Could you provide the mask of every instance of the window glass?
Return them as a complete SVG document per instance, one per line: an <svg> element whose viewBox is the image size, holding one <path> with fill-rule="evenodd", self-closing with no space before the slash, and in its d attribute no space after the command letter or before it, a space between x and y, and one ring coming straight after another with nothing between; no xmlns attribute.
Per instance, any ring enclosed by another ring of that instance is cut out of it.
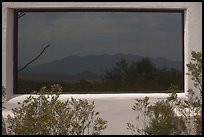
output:
<svg viewBox="0 0 204 137"><path fill-rule="evenodd" d="M16 86L15 93L29 93L34 90L38 90L43 86L49 85L54 83L58 83L62 85L65 93L139 93L166 92L172 83L178 86L181 92L183 92L184 83L183 56L183 12L179 11L131 11L127 12L121 11L46 11L23 11L18 10L16 13L16 31L15 35L16 41L15 45L16 47L15 53L17 59L15 72L16 76L14 83Z"/></svg>

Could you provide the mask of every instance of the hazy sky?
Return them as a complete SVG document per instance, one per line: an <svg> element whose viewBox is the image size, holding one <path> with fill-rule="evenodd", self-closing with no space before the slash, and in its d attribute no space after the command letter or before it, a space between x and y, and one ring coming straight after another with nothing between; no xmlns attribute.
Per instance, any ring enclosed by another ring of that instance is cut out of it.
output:
<svg viewBox="0 0 204 137"><path fill-rule="evenodd" d="M38 55L47 44L52 45L45 52L34 64L40 64L63 58L67 56L76 55L82 56L92 54L100 55L103 54L115 54L119 53L132 54L157 58L158 57L163 57L172 60L182 61L182 24L181 13L153 12L26 12L25 16L19 18L18 31L18 60L20 66L24 65Z"/></svg>

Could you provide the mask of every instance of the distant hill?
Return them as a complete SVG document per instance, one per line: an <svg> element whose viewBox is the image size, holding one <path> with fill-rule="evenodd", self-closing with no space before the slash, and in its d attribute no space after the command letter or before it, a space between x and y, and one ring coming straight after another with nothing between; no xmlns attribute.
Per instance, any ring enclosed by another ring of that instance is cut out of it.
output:
<svg viewBox="0 0 204 137"><path fill-rule="evenodd" d="M73 75L77 75L79 76L80 74L87 75L93 75L93 78L95 74L99 75L104 73L106 68L110 68L115 65L115 63L121 60L121 59L125 59L129 62L142 60L140 59L144 58L142 56L127 54L118 54L112 55L104 54L102 55L97 55L77 56L68 56L63 59L54 61L47 63L35 66L30 66L21 72L22 73L35 74L60 74ZM182 62L177 61L173 61L163 58L150 58L150 59L154 65L158 68L166 67L171 68L175 68L179 70L183 69L182 68Z"/></svg>

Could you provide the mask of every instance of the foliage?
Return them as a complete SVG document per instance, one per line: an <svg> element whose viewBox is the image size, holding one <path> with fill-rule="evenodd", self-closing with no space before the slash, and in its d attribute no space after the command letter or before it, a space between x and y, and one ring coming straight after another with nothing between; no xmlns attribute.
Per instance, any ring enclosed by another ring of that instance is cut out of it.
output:
<svg viewBox="0 0 204 137"><path fill-rule="evenodd" d="M194 82L194 86L200 90L200 94L202 97L202 54L203 53L199 52L192 51L191 55L192 55L191 61L192 60L189 64L187 64L188 69L190 72L191 73L186 73L191 76L191 78Z"/></svg>
<svg viewBox="0 0 204 137"><path fill-rule="evenodd" d="M176 92L178 89L179 88L172 85L169 90L174 92L165 100L157 101L154 105L150 105L148 108L148 115L150 118L150 122L148 126L146 127L145 128L145 133L149 135L174 135L181 134L185 133L186 129L186 127L183 118L176 115L174 111L175 107L175 102L177 99Z"/></svg>
<svg viewBox="0 0 204 137"><path fill-rule="evenodd" d="M2 109L5 109L5 107L3 106L6 93L5 87L3 85L2 87Z"/></svg>
<svg viewBox="0 0 204 137"><path fill-rule="evenodd" d="M126 60L122 59L120 60L122 61L117 62L115 66L110 69L106 71L105 75L103 76L104 86L114 89L117 91L121 90L122 91L142 91L140 90L151 91L151 90L162 91L160 90L166 91L171 84L179 85L179 89L182 90L182 74L180 71L173 68L164 68L160 69L155 67L152 63L148 57L146 57L139 61L134 61L129 63L128 64Z"/></svg>
<svg viewBox="0 0 204 137"><path fill-rule="evenodd" d="M62 87L56 83L55 85L51 85L50 90L46 87L42 87L40 91L36 92L36 96L30 95L27 99L23 101L23 104L19 103L21 106L12 110L14 117L10 119L10 125L9 127L11 134L22 135L79 135L90 134L95 135L93 134L99 135L106 127L107 121L106 121L99 117L99 112L95 112L94 102L89 103L87 99L76 99L72 98L64 102L59 100L59 96L62 91Z"/></svg>
<svg viewBox="0 0 204 137"><path fill-rule="evenodd" d="M128 125L127 129L131 131L132 134L144 134L144 129L146 126L146 122L148 111L149 102L149 98L147 97L143 98L145 99L135 99L136 102L135 103L133 106L132 110L136 112L136 117L137 121L140 121L137 123L142 123L143 125L143 129L137 127L140 126L141 126L141 124L137 125L134 125L130 123L127 123L127 127ZM142 117L142 118L140 117L141 115Z"/></svg>
<svg viewBox="0 0 204 137"><path fill-rule="evenodd" d="M178 100L176 106L177 104L177 109L176 109L181 116L186 122L187 130L187 134L201 134L202 123L201 122L202 118L201 111L202 104L200 98L199 99L196 95L195 97L195 92L191 89L187 90L188 94L187 100Z"/></svg>
<svg viewBox="0 0 204 137"><path fill-rule="evenodd" d="M195 94L197 93L192 89L188 89L187 93L187 100L181 101L179 103L178 110L182 116L183 117L185 118L185 121L187 121L188 133L189 134L193 133L198 134L202 134L202 111L201 113L202 105L202 54L199 50L199 52L192 51L191 53L192 57L190 63L188 64L187 65L189 72L187 75L190 75L192 80L193 80L195 88L197 88L200 92L199 94Z"/></svg>
<svg viewBox="0 0 204 137"><path fill-rule="evenodd" d="M192 51L192 60L195 62L190 62L187 66L190 72L189 74L194 82L194 86L200 91L200 95L196 95L194 90L190 89L187 91L188 93L187 99L178 99L177 96L178 90L178 86L171 85L171 87L167 90L172 94L165 100L160 100L156 102L152 105L149 105L148 98L146 97L143 99L137 100L132 109L136 112L137 120L141 117L138 116L139 111L143 113L144 117L150 121L147 126L139 127L127 122L127 129L131 131L132 134L136 134L157 135L161 135L184 134L202 134L202 113L201 115L202 99L202 57L201 52L196 52ZM134 109L138 107L140 109ZM143 123L147 123L144 120ZM144 105L144 101L145 103L147 105ZM139 121L136 122L139 123L141 122Z"/></svg>
<svg viewBox="0 0 204 137"><path fill-rule="evenodd" d="M35 89L40 89L42 86L51 84L58 83L63 86L64 92L69 93L103 93L108 91L113 93L120 92L127 92L131 91L138 92L145 91L150 93L157 91L167 91L171 84L179 85L180 93L183 89L183 76L182 72L176 69L172 68L156 68L148 57L142 59L138 61L127 62L124 58L117 62L114 66L110 68L105 70L103 75L96 75L93 77L84 79L79 77L74 77L66 75L58 77L57 75L43 80L41 79L29 79L21 77L18 78L18 91L21 91L21 93L27 93L27 91L31 91Z"/></svg>
<svg viewBox="0 0 204 137"><path fill-rule="evenodd" d="M6 93L5 90L4 86L2 86L2 110L5 109L4 105L4 101L3 101L5 98ZM6 135L7 134L6 131L5 120L4 122L3 114L2 116L2 135Z"/></svg>
<svg viewBox="0 0 204 137"><path fill-rule="evenodd" d="M138 117L136 118L141 120L145 123L143 127L142 128L141 124L139 129L138 126L134 126L133 124L129 123L127 123L127 129L131 131L132 134L137 134L144 135L142 134L149 135L171 135L180 134L184 132L185 132L186 127L185 126L183 119L177 116L174 112L174 103L177 97L175 93L174 95L173 92L170 97L169 97L165 100L160 100L156 102L152 105L150 105L148 96L143 99L137 99L135 104L134 104L132 109L138 113L140 113L138 111L144 115L143 118ZM172 87L168 90L171 91L176 89L179 90L173 86L170 86ZM149 121L149 123L148 124L145 122ZM133 109L135 108L140 108L138 109ZM140 121L136 122L139 123L139 122Z"/></svg>

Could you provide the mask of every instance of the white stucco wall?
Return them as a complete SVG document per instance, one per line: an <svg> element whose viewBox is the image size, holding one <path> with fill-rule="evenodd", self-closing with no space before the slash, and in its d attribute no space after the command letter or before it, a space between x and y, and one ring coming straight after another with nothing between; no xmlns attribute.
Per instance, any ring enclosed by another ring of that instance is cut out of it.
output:
<svg viewBox="0 0 204 137"><path fill-rule="evenodd" d="M7 93L5 105L7 109L2 112L5 117L10 111L10 109L17 106L17 102L24 100L28 95L14 95L12 90L13 90L13 38L12 39L13 29L12 25L13 19L13 9L20 8L59 8L94 8L106 7L115 8L137 8L142 9L146 8L155 9L185 9L185 16L184 53L185 64L189 63L190 59L190 54L192 50L198 51L202 51L202 2L158 2L154 3L150 2L47 2L3 2L2 5L2 84L7 88ZM100 112L100 116L104 119L108 121L108 125L107 129L102 134L130 134L130 132L126 129L127 127L126 123L135 121L134 113L131 109L135 98L141 98L139 97L149 96L151 102L164 98L168 96L168 94L160 93L153 93L151 94L87 94L73 95L67 94L59 96L63 100L65 100L72 96L76 98L86 98L91 101L95 101L96 110ZM185 75L185 90L193 86L192 81ZM180 98L185 98L186 92L184 93L179 93L178 96ZM185 70L187 73L187 69L185 65Z"/></svg>

